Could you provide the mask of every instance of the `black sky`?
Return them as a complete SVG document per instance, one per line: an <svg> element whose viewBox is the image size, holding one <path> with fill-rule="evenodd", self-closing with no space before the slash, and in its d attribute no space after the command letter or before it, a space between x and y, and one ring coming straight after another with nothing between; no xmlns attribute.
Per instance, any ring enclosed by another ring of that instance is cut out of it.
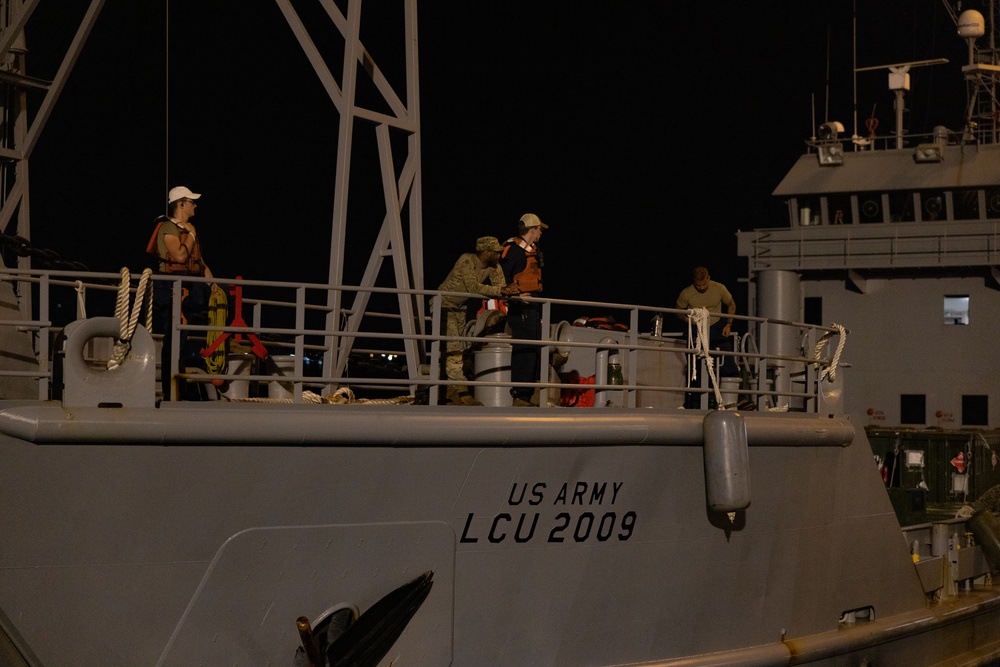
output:
<svg viewBox="0 0 1000 667"><path fill-rule="evenodd" d="M769 195L812 134L812 112L852 127L851 0L779 0L763 3L593 2L427 0L419 9L424 198L425 284L435 288L456 258L481 235L509 236L522 212L534 211L551 226L544 239L547 296L653 304L672 302L694 264L705 264L740 296L746 261L736 257L735 230L786 224L784 206ZM326 282L338 118L277 7L267 0L174 0L169 3L169 52L166 3L109 0L31 160L32 241L99 271L143 266L143 249L168 185L184 184L204 194L197 220L214 273L252 278ZM964 98L952 84L965 53L939 0L881 0L858 9L858 66L948 56L950 65L914 70L907 122L916 133L944 123L959 128ZM50 79L86 3L79 0L42 3L28 25L29 71ZM370 53L391 78L401 74L399 3L370 0L363 11L377 17L361 34ZM349 282L358 281L381 217L379 192L352 191ZM881 134L894 129L891 95L882 72L858 76L860 120L875 112ZM295 2L305 21L323 26L314 2ZM366 134L355 142L359 149L375 140Z"/></svg>

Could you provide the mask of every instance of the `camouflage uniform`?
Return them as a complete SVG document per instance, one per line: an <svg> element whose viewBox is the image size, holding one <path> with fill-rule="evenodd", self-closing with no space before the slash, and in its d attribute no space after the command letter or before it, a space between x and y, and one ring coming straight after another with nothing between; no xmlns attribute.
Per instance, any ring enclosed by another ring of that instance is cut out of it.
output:
<svg viewBox="0 0 1000 667"><path fill-rule="evenodd" d="M500 297L506 284L502 270L498 266L493 268L483 265L476 253L467 253L460 256L451 271L438 289L442 291L466 292L483 295L488 298ZM467 300L457 296L442 296L442 311L446 325L446 334L450 336L463 336L466 326ZM463 352L464 344L458 341L448 341L446 346L445 371L447 378L453 380L466 380L463 367ZM448 391L449 399L463 392L468 394L468 388L463 386L451 386Z"/></svg>

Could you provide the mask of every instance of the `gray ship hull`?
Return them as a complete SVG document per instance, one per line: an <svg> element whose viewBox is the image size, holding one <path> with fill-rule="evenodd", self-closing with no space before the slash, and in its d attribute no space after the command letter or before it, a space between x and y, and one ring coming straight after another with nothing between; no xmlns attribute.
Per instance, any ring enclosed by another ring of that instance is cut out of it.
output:
<svg viewBox="0 0 1000 667"><path fill-rule="evenodd" d="M707 508L701 412L614 411L579 418L560 409L531 411L380 406L205 406L139 411L112 409L99 421L90 411L11 403L0 415L3 430L38 441L0 436L0 500L4 509L0 550L0 604L43 665L290 664L299 641L294 622L347 603L363 611L394 588L426 571L434 571L434 588L383 664L456 665L612 665L648 662L771 664L838 660L858 649L913 634L931 637L932 613L863 436L843 420L801 415L747 415L752 505L730 517ZM969 595L952 622L992 612L996 598ZM845 611L873 607L876 620L848 626L840 622ZM86 431L101 423L118 436L100 441ZM932 663L926 642L907 643ZM204 440L185 440L188 427L203 431Z"/></svg>

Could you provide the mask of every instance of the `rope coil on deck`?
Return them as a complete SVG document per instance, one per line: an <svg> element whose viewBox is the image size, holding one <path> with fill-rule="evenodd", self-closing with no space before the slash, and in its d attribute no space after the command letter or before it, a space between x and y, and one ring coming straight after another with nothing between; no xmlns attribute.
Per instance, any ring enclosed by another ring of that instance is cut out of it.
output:
<svg viewBox="0 0 1000 667"><path fill-rule="evenodd" d="M351 390L345 386L332 393L322 396L308 390L302 391L302 404L323 404L336 405L357 404L374 405L411 404L415 401L413 396L402 396L393 398L375 399L356 398ZM233 398L231 402L290 404L294 402L292 398Z"/></svg>
<svg viewBox="0 0 1000 667"><path fill-rule="evenodd" d="M131 348L131 341L137 326L140 313L145 305L146 315L144 327L152 334L152 291L147 288L152 272L150 268L145 269L140 277L130 315L129 306L130 286L131 282L130 273L126 266L121 268L121 278L116 303L115 316L120 322L120 334L117 340L111 357L106 364L109 371L117 368L123 363Z"/></svg>

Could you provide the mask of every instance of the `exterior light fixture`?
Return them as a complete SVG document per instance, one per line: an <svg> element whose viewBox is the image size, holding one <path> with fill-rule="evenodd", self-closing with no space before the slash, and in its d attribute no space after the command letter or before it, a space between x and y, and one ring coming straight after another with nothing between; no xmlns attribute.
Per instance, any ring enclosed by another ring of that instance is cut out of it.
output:
<svg viewBox="0 0 1000 667"><path fill-rule="evenodd" d="M839 166L843 164L843 147L838 143L822 144L818 145L818 158L820 166Z"/></svg>
<svg viewBox="0 0 1000 667"><path fill-rule="evenodd" d="M837 121L833 121L831 122L826 122L819 126L817 133L818 138L822 141L837 141L840 133L845 131L843 124Z"/></svg>
<svg viewBox="0 0 1000 667"><path fill-rule="evenodd" d="M838 136L845 130L843 124L836 121L822 123L817 130L817 137L819 141L814 144L818 151L818 158L820 166L839 166L843 164L843 147Z"/></svg>
<svg viewBox="0 0 1000 667"><path fill-rule="evenodd" d="M943 159L943 154L939 145L935 143L918 144L913 156L916 163L930 163L941 162Z"/></svg>

